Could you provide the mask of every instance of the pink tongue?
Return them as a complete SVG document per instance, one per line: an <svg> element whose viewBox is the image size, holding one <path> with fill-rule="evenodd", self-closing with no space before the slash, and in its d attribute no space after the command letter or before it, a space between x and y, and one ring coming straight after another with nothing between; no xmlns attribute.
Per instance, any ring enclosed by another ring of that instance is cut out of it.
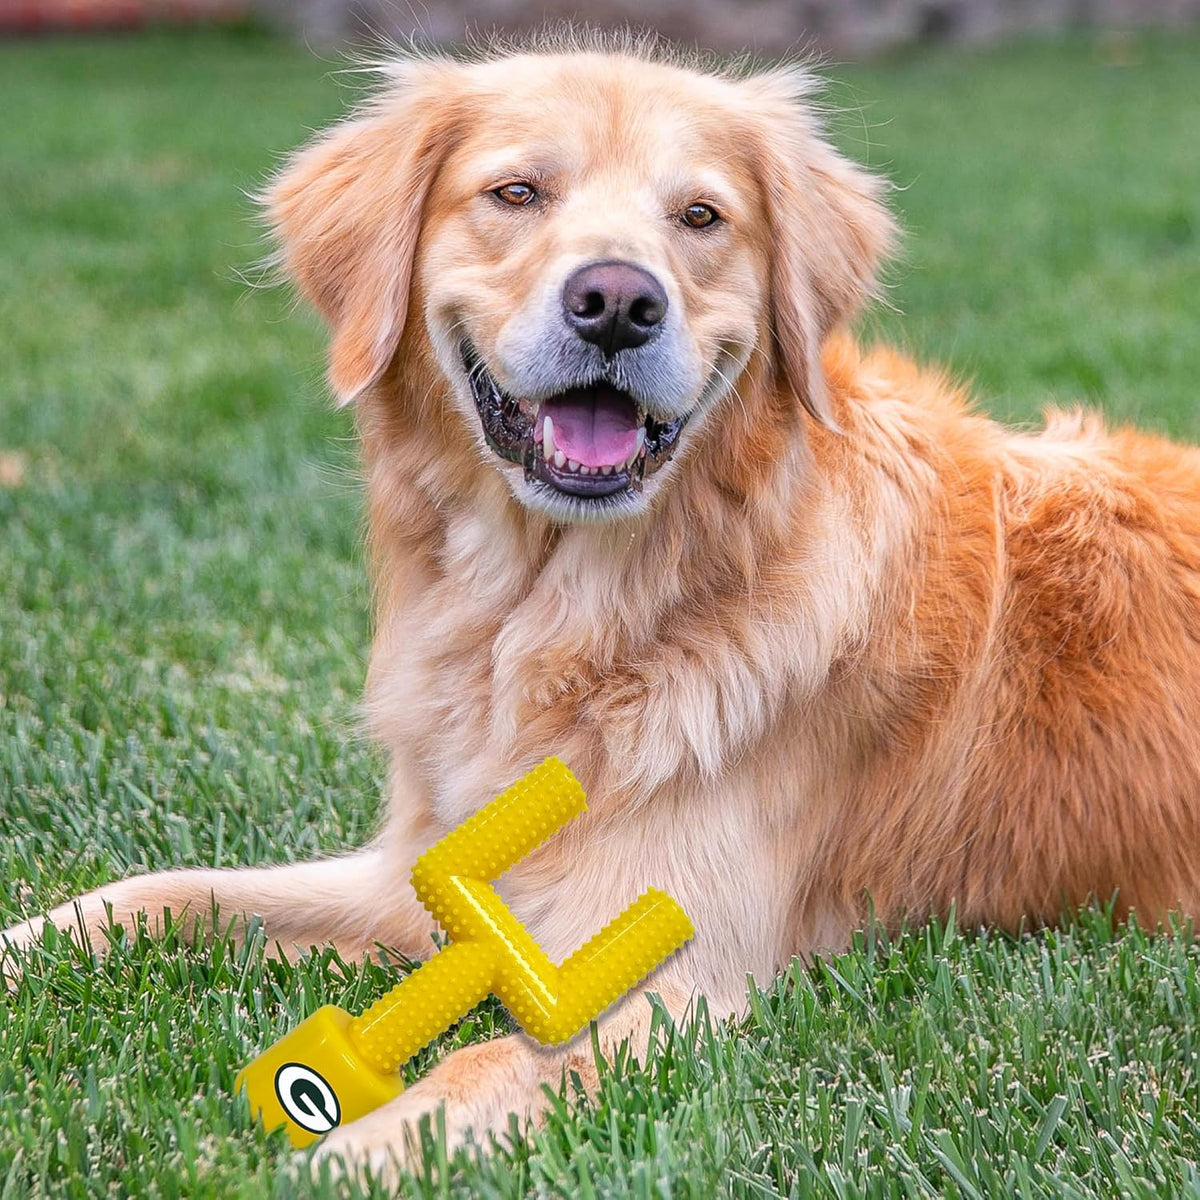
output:
<svg viewBox="0 0 1200 1200"><path fill-rule="evenodd" d="M555 447L569 458L589 467L615 466L628 460L635 451L637 443L637 419L635 407L629 398L609 387L601 385L594 388L574 390L546 401L543 405L543 413L552 417Z"/></svg>

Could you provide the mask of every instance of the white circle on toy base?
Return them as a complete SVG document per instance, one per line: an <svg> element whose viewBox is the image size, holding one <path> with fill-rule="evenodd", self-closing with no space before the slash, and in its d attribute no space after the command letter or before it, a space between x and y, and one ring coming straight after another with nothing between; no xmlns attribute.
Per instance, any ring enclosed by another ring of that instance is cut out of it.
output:
<svg viewBox="0 0 1200 1200"><path fill-rule="evenodd" d="M310 1133L325 1134L340 1124L341 1114L339 1101L329 1084L318 1072L303 1064L292 1062L283 1065L275 1075L275 1091L281 1105L290 1119Z"/></svg>

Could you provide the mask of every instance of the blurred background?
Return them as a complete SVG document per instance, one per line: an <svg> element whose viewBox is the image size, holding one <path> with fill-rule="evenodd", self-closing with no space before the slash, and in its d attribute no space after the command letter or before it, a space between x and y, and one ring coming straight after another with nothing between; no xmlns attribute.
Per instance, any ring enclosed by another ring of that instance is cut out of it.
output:
<svg viewBox="0 0 1200 1200"><path fill-rule="evenodd" d="M1050 32L1083 27L1181 27L1200 18L1200 0L739 0L601 0L585 5L566 0L97 0L0 0L0 28L23 32L69 28L131 28L150 22L207 22L258 19L312 42L329 42L370 31L407 38L414 35L439 41L459 41L472 32L516 32L547 20L567 19L600 24L631 22L652 26L667 36L722 50L752 49L771 54L802 43L836 54L869 55L917 43L938 42L977 44L1033 31Z"/></svg>

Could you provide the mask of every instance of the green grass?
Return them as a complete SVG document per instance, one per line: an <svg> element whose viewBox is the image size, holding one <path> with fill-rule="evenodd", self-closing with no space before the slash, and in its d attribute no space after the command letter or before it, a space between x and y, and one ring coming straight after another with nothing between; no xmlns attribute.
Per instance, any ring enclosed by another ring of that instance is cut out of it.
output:
<svg viewBox="0 0 1200 1200"><path fill-rule="evenodd" d="M279 154L338 111L347 93L305 50L257 38L202 36L0 46L0 455L20 455L24 482L0 489L0 925L132 869L274 861L360 843L372 828L383 765L354 735L368 630L349 424L323 402L319 328L278 293L249 292L236 276L260 250L242 190L254 187ZM1190 940L1110 928L1103 913L1087 912L1060 933L1018 940L926 928L887 944L868 939L834 962L780 979L740 1029L672 1034L648 1067L618 1066L593 1104L565 1108L518 1150L410 1182L415 1193L681 1196L1200 1195L1200 1091L1193 1034L1200 1011L1199 954ZM895 198L911 236L877 329L975 379L996 412L1027 421L1046 403L1084 400L1146 425L1200 440L1195 367L1200 363L1200 37L1141 41L1126 67L1088 40L1032 44L990 53L927 56L835 73L842 141L904 186ZM252 1129L228 1095L236 1067L322 1001L361 1007L390 983L385 970L321 956L292 967L264 961L258 938L243 949L130 939L97 967L54 936L29 958L23 989L0 1003L0 1200L32 1194L205 1196L333 1194L306 1180L279 1139ZM487 1005L446 1039L446 1045L490 1035L499 1013Z"/></svg>

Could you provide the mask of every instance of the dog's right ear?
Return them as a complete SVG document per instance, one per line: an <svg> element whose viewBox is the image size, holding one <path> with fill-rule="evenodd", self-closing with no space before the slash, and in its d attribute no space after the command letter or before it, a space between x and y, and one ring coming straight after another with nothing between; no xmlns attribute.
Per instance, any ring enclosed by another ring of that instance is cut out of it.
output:
<svg viewBox="0 0 1200 1200"><path fill-rule="evenodd" d="M442 62L410 62L395 72L396 83L353 117L294 154L268 186L261 198L280 245L284 270L326 319L332 330L328 377L339 406L349 403L380 376L395 355L406 320L415 251L426 196L452 130L454 64Z"/></svg>

